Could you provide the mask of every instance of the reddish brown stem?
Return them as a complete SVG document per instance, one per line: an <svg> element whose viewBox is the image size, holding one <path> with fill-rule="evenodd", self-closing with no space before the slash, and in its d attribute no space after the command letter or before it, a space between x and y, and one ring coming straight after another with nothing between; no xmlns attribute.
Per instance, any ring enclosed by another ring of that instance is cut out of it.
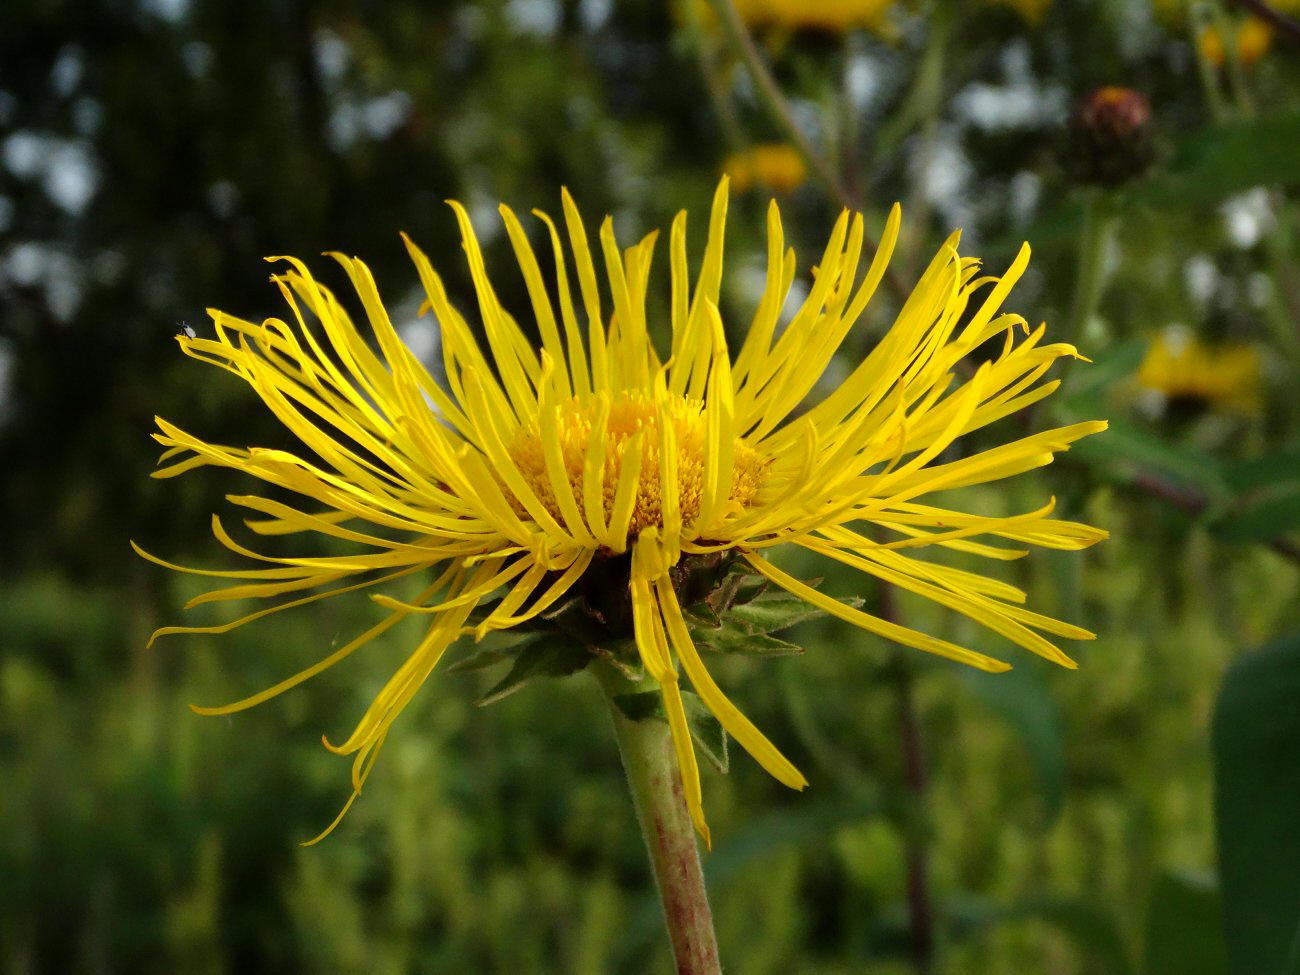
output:
<svg viewBox="0 0 1300 975"><path fill-rule="evenodd" d="M657 718L630 720L613 699L617 693L632 688L609 668L607 673L598 674L609 702L619 749L660 897L679 975L721 975L720 962L694 829L689 817L667 723Z"/></svg>

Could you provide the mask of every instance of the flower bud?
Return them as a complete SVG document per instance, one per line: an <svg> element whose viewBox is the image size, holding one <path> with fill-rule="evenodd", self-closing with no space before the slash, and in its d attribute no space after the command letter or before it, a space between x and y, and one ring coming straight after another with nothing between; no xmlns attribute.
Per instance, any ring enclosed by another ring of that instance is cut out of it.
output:
<svg viewBox="0 0 1300 975"><path fill-rule="evenodd" d="M1070 151L1068 165L1080 182L1117 186L1140 176L1150 165L1154 157L1151 110L1146 98L1138 92L1119 86L1107 86L1095 90L1080 101L1073 112L1070 123Z"/></svg>

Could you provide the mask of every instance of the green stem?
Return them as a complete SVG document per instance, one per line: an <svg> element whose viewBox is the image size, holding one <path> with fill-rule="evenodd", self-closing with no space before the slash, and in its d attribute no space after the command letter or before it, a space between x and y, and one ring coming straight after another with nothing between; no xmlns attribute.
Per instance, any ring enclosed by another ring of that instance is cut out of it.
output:
<svg viewBox="0 0 1300 975"><path fill-rule="evenodd" d="M1097 313L1105 280L1105 255L1114 230L1116 220L1111 196L1103 191L1090 190L1084 201L1083 224L1081 233L1075 277L1076 281L1068 341L1078 346L1083 342L1088 324Z"/></svg>
<svg viewBox="0 0 1300 975"><path fill-rule="evenodd" d="M861 204L851 198L826 157L815 149L797 124L789 105L736 10L729 0L709 0L733 52L745 66L755 85L755 89L768 113L815 175L824 185L835 200L845 209L858 210Z"/></svg>
<svg viewBox="0 0 1300 975"><path fill-rule="evenodd" d="M848 211L861 211L864 203L850 194L828 157L816 149L798 126L789 104L740 17L731 0L707 0L720 22L733 54L745 65L761 101L768 113L806 163L813 174L824 186L832 200ZM891 267L885 270L885 282L900 302L905 301L909 293ZM876 242L864 236L863 246L872 258L877 250Z"/></svg>
<svg viewBox="0 0 1300 975"><path fill-rule="evenodd" d="M659 718L629 719L613 698L639 689L602 662L590 667L604 690L637 816L661 900L678 975L721 975L719 956L695 834L683 796L683 790L667 723Z"/></svg>

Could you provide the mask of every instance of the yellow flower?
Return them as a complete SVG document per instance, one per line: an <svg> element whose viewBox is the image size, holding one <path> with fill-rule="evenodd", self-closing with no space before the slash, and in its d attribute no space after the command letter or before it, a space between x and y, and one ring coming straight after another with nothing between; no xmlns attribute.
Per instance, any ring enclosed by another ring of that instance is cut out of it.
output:
<svg viewBox="0 0 1300 975"><path fill-rule="evenodd" d="M994 0L995 3L1011 8L1017 12L1024 21L1031 25L1038 25L1042 20L1047 10L1051 4L1051 0Z"/></svg>
<svg viewBox="0 0 1300 975"><path fill-rule="evenodd" d="M877 29L883 26L886 13L893 0L774 0L733 0L734 8L749 26L768 26L780 29L814 29L837 32L863 27Z"/></svg>
<svg viewBox="0 0 1300 975"><path fill-rule="evenodd" d="M361 261L335 254L364 308L368 340L337 301L296 258L274 277L291 315L257 324L212 310L216 338L177 337L186 354L241 376L303 445L303 451L214 445L158 418L162 479L205 465L232 468L261 479L291 500L240 494L229 501L262 517L247 524L254 533L331 539L346 554L284 558L261 554L235 541L214 515L213 532L225 547L267 567L223 570L168 568L239 581L196 598L191 604L248 598L273 600L268 608L220 626L168 626L155 633L218 633L274 612L418 574L425 587L413 600L371 596L389 615L318 663L243 701L199 712L220 715L253 706L316 675L410 616L429 621L423 636L344 742L327 747L354 758L351 805L390 727L456 637L515 627L555 606L580 580L626 578L632 633L642 664L663 695L691 817L707 842L698 769L684 714L678 668L721 724L773 777L801 789L806 779L715 685L688 631L672 572L685 557L728 551L780 588L877 636L988 671L1008 669L1000 660L860 611L794 578L767 558L769 549L792 543L952 608L1048 660L1075 666L1043 633L1082 640L1091 633L1024 609L1025 594L1008 583L915 558L912 550L931 545L1002 561L1023 555L1027 545L1079 550L1105 537L1101 530L1049 517L1053 504L1004 518L961 513L928 496L1029 471L1105 423L1081 422L982 449L957 446L960 438L1048 396L1059 383L1043 376L1055 359L1077 353L1000 307L1029 260L1026 245L1003 276L980 275L978 260L957 255L955 233L932 260L890 330L846 379L817 402L810 395L882 279L899 230L899 208L891 209L877 255L859 282L864 218L844 212L836 222L805 300L787 323L781 316L796 268L775 203L768 209L767 284L738 354L729 354L719 302L728 183L723 179L715 196L701 268L692 285L687 269L685 212L677 214L669 236L671 346L664 355L649 340L646 301L655 233L622 250L606 217L594 253L577 209L564 192L562 227L540 212L556 271L549 284L519 221L505 205L499 209L529 292L539 349L497 299L466 211L453 202L488 344L486 355L423 252L406 242L441 330L445 385L436 382L397 337L370 273ZM467 622L480 601L505 593L476 626Z"/></svg>
<svg viewBox="0 0 1300 975"><path fill-rule="evenodd" d="M782 143L759 144L745 151L731 154L723 161L722 170L738 192L745 192L757 183L779 193L789 194L805 182L807 173L803 158L791 147Z"/></svg>
<svg viewBox="0 0 1300 975"><path fill-rule="evenodd" d="M1165 330L1150 342L1136 378L1139 385L1160 395L1166 403L1184 403L1204 407L1219 406L1245 413L1254 413L1260 409L1258 356L1254 349L1245 345L1212 346L1204 344L1182 327L1172 327Z"/></svg>
<svg viewBox="0 0 1300 975"><path fill-rule="evenodd" d="M1267 51L1271 45L1272 30L1266 23L1256 17L1246 17L1237 28L1235 38L1235 56L1238 63L1247 66L1255 64ZM1213 26L1205 26L1198 36L1198 47L1203 58L1212 64L1221 67L1226 59L1223 41L1218 30Z"/></svg>

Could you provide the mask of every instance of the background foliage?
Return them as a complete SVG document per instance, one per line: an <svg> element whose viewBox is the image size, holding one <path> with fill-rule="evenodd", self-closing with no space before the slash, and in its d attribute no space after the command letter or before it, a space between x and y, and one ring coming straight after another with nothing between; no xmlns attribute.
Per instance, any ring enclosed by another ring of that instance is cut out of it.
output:
<svg viewBox="0 0 1300 975"><path fill-rule="evenodd" d="M315 743L349 726L405 651L402 632L273 704L227 719L196 719L184 705L232 700L293 671L372 617L364 599L229 633L143 644L197 589L130 556L128 537L177 562L220 562L206 519L239 484L216 473L153 483L152 415L158 412L219 442L277 444L284 435L236 382L180 357L170 337L181 319L202 329L208 302L250 319L279 311L260 258L339 248L366 258L416 350L436 349L397 230L425 246L463 308L472 296L444 197L470 204L506 307L528 307L493 206L554 209L566 184L589 216L611 211L623 235L665 225L681 206L700 216L728 154L785 137L707 11L645 0L420 1L8 0L0 12L0 932L2 971L652 972L670 964L607 720L586 677L536 683L484 710L472 705L500 673L441 673L407 711L363 798L329 842L299 849L333 815L346 790L346 768ZM878 230L893 199L905 203L899 278L908 285L951 226L996 270L1029 238L1036 258L1010 303L1091 354L1034 425L1105 415L1113 429L1011 487L967 492L967 503L988 512L1024 510L1055 494L1064 513L1109 528L1114 538L1083 556L1042 553L1006 568L1040 608L1098 631L1074 673L1015 654L1012 673L994 678L912 658L825 620L789 632L806 654L726 665L725 686L811 776L808 793L790 795L743 757L705 783L716 846L707 863L724 959L732 972L1300 972L1294 824L1300 816L1296 718L1300 502L1300 269L1297 265L1300 47L1279 34L1261 53L1237 48L1237 8L1128 0L1009 3L882 4L866 30L754 25L798 123ZM1085 186L1064 119L1077 99L1101 84L1127 85L1150 99L1154 165L1121 187ZM1210 356L1245 347L1255 365L1231 396L1139 364L1167 336L1204 343ZM725 314L747 321L767 188L733 193ZM773 177L805 277L839 206L818 183ZM929 606L898 601L909 624L952 639L990 641ZM845 350L858 355L890 320L887 295ZM850 593L831 570L824 585L877 606L880 592Z"/></svg>

